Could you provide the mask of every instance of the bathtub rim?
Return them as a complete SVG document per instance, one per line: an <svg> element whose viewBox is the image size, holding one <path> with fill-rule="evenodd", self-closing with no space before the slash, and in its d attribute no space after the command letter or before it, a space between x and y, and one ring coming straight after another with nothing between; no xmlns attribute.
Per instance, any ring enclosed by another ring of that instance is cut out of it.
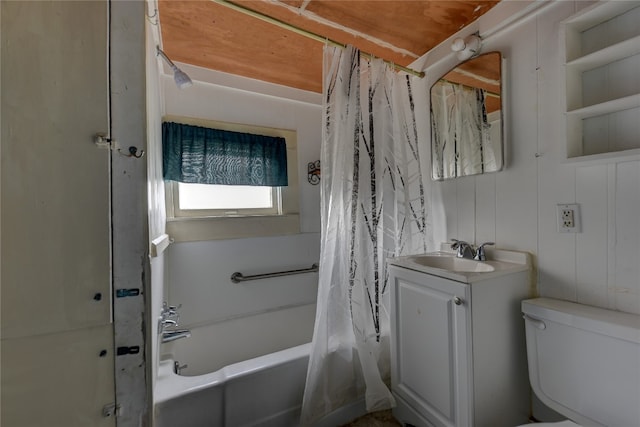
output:
<svg viewBox="0 0 640 427"><path fill-rule="evenodd" d="M193 376L184 376L174 373L174 358L170 357L165 358L159 362L155 388L153 396L153 405L158 404L214 386L269 368L273 368L310 355L311 343L306 343L264 355L231 364L211 373Z"/></svg>

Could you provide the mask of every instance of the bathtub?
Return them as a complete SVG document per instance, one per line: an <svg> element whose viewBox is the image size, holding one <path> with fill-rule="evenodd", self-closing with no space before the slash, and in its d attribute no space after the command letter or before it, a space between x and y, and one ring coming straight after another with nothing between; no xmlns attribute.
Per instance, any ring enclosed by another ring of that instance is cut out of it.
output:
<svg viewBox="0 0 640 427"><path fill-rule="evenodd" d="M159 427L223 427L264 426L285 427L298 425L309 357L309 352L315 314L315 303L237 317L209 324L188 324L180 326L191 330L192 337L161 345L160 356L154 391L154 426ZM186 367L179 370L179 376L175 371L175 365Z"/></svg>
<svg viewBox="0 0 640 427"><path fill-rule="evenodd" d="M155 395L155 427L162 427L231 427L254 426L293 427L298 425L309 355L310 344L305 344L230 365L212 373L194 376L182 376L174 373L174 361L168 358L160 363Z"/></svg>
<svg viewBox="0 0 640 427"><path fill-rule="evenodd" d="M161 345L160 358L153 394L155 427L298 427L315 316L315 303L244 316L206 325L180 325L192 331L192 337ZM344 424L365 413L364 402L358 401L331 414L318 423L316 427L333 427ZM175 372L175 364L187 367Z"/></svg>
<svg viewBox="0 0 640 427"><path fill-rule="evenodd" d="M230 365L213 373L194 376L181 376L174 373L174 361L168 358L160 363L155 395L154 427L298 427L311 343L294 347ZM335 411L316 423L314 427L333 427L344 424L366 413L364 400L358 400Z"/></svg>

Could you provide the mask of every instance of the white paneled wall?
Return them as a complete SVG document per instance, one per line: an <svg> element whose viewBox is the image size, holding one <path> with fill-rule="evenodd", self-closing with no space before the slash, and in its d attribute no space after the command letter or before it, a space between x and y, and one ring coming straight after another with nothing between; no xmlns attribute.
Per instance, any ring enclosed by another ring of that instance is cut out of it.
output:
<svg viewBox="0 0 640 427"><path fill-rule="evenodd" d="M230 279L232 273L239 272L248 275L306 268L319 261L320 241L320 190L307 182L307 164L320 158L321 118L320 95L293 90L183 65L180 66L194 79L194 87L178 91L170 77L164 76L161 81L165 97L164 111L167 115L188 117L291 130L297 133L301 233L293 235L209 241L174 243L165 253L167 291L164 298L172 305L181 305L181 326L192 330L190 341L167 346L163 351L172 351L195 368L199 361L191 353L214 347L218 349L212 357L223 362L236 362L243 357L251 357L310 341L313 328L313 318L317 289L317 273L305 274L233 284ZM268 323L259 319L266 313L279 324L262 333ZM239 322L239 318L246 318L248 322ZM256 327L246 328L253 321Z"/></svg>
<svg viewBox="0 0 640 427"><path fill-rule="evenodd" d="M465 178L434 184L441 193L445 211L447 236L474 242L495 241L499 247L529 251L537 256L538 294L634 313L640 313L640 161L593 161L586 163L565 161L566 133L564 116L565 92L563 58L560 43L560 22L592 2L563 1L543 6L536 14L485 40L483 51L501 50L505 58L507 166L505 170L495 174ZM582 230L578 234L557 233L556 204L577 202L581 207ZM436 79L456 64L454 59L449 60L443 46L440 52L442 59L426 69L428 78ZM482 17L475 25L483 33ZM474 31L473 25L459 34L466 34Z"/></svg>
<svg viewBox="0 0 640 427"><path fill-rule="evenodd" d="M617 164L611 178L614 182L608 198L614 211L610 213L608 223L613 235L608 238L612 249L609 253L608 266L610 271L608 275L608 291L610 306L623 311L634 312L640 312L640 162L622 162Z"/></svg>
<svg viewBox="0 0 640 427"><path fill-rule="evenodd" d="M241 272L244 276L284 270L306 268L319 261L319 233L305 233L296 235L245 239L176 243L168 249L168 267L169 297L172 303L182 304L181 323L185 326L200 326L275 309L315 303L317 290L317 273L313 273L243 282L238 284L231 283L230 277L235 272Z"/></svg>

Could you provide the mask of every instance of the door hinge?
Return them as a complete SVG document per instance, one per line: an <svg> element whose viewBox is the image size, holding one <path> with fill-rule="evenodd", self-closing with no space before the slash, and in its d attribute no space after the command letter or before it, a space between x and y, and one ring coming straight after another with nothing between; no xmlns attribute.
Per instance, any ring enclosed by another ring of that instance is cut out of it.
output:
<svg viewBox="0 0 640 427"><path fill-rule="evenodd" d="M122 411L121 406L120 404L112 403L104 406L103 409L102 413L103 417L107 418L115 416L116 417L120 416Z"/></svg>

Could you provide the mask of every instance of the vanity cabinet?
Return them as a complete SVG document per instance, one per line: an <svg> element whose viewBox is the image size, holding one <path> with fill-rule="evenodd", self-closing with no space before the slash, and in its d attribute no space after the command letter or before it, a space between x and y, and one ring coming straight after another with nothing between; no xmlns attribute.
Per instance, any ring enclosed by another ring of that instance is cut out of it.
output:
<svg viewBox="0 0 640 427"><path fill-rule="evenodd" d="M479 427L512 426L527 423L530 413L530 395L527 370L524 326L520 309L520 301L530 297L530 270L526 269L503 275L472 274L468 283L396 265L392 261L390 267L391 303L391 369L392 391L397 402L393 415L405 426L440 426Z"/></svg>
<svg viewBox="0 0 640 427"><path fill-rule="evenodd" d="M566 20L563 24L565 66L566 78L567 158L576 160L605 159L640 154L640 59L640 1L610 1L597 3Z"/></svg>

